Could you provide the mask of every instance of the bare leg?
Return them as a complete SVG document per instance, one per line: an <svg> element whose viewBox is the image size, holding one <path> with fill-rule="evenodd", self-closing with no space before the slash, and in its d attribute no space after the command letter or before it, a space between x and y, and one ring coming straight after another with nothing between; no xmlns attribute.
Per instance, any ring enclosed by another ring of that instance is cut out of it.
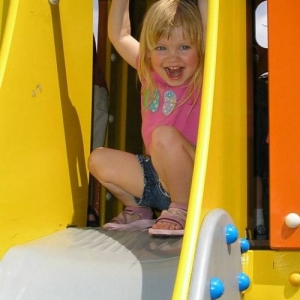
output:
<svg viewBox="0 0 300 300"><path fill-rule="evenodd" d="M188 205L194 163L195 151L194 147L189 143L179 131L172 127L168 126L160 126L155 129L152 136L152 141L150 149L150 152L154 168L155 168L158 175L165 190L170 194L172 202ZM166 222L158 222L152 227L156 229L180 229L181 226Z"/></svg>
<svg viewBox="0 0 300 300"><path fill-rule="evenodd" d="M144 185L143 172L141 167L135 155L117 150L105 148L97 148L91 153L89 160L89 169L92 175L105 187L109 190L126 206L137 206L134 197L141 197L143 192Z"/></svg>

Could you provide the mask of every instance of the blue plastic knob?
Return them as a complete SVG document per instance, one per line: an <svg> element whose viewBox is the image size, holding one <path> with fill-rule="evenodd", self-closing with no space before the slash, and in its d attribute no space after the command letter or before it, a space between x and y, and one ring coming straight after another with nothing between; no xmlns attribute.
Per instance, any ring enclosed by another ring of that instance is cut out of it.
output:
<svg viewBox="0 0 300 300"><path fill-rule="evenodd" d="M250 248L250 244L248 240L244 238L242 238L241 237L240 242L241 253L246 253Z"/></svg>
<svg viewBox="0 0 300 300"><path fill-rule="evenodd" d="M241 272L238 276L239 286L239 291L242 292L248 289L250 285L250 279L245 273Z"/></svg>
<svg viewBox="0 0 300 300"><path fill-rule="evenodd" d="M218 278L217 277L213 277L210 282L210 295L212 300L214 300L219 298L223 295L224 291L224 285L222 281Z"/></svg>
<svg viewBox="0 0 300 300"><path fill-rule="evenodd" d="M233 244L238 238L238 232L237 228L233 225L232 224L228 224L226 227L226 240L227 244Z"/></svg>

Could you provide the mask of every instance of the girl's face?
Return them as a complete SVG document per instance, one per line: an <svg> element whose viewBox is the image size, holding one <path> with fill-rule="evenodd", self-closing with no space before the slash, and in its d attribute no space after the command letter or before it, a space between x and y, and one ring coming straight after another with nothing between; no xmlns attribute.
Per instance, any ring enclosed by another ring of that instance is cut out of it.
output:
<svg viewBox="0 0 300 300"><path fill-rule="evenodd" d="M153 50L149 52L149 56L153 70L171 86L178 86L189 82L198 67L199 59L198 51L195 45L191 42L189 37L187 34L183 35L182 27L178 27L178 29L175 29L169 39L166 37L162 37L158 40L157 44Z"/></svg>

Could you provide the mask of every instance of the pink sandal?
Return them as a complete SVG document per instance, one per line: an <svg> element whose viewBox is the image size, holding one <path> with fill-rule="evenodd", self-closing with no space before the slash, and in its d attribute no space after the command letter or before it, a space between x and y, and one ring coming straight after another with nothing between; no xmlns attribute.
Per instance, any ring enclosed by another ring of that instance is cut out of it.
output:
<svg viewBox="0 0 300 300"><path fill-rule="evenodd" d="M187 204L175 203L171 202L169 209L167 210L162 211L161 215L155 222L155 224L159 222L165 222L180 225L181 229L176 229L172 230L168 229L158 229L150 228L149 231L150 234L158 236L181 236L184 234L184 230L187 212Z"/></svg>
<svg viewBox="0 0 300 300"><path fill-rule="evenodd" d="M135 231L148 229L150 227L154 224L152 208L148 207L126 207L117 217L113 218L110 222L105 224L102 228L109 230L124 230Z"/></svg>

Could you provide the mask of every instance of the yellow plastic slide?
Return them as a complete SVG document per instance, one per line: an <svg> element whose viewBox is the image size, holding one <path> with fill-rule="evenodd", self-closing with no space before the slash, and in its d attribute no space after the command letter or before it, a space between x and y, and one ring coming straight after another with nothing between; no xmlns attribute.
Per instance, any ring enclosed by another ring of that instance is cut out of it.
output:
<svg viewBox="0 0 300 300"><path fill-rule="evenodd" d="M247 181L247 120L246 61L246 1L234 0L230 1L222 0L209 0L207 38L201 115L194 174L186 229L173 298L173 300L179 300L188 299L189 287L194 261L197 240L201 224L204 217L208 212L216 208L222 208L230 214L241 235L246 227L247 191L246 185Z"/></svg>
<svg viewBox="0 0 300 300"><path fill-rule="evenodd" d="M0 0L0 7L0 176L1 180L0 187L0 258L11 247L65 228L68 224L85 225L88 187L88 173L86 166L90 145L92 69L92 1L65 0L56 5L52 5L46 0Z"/></svg>

